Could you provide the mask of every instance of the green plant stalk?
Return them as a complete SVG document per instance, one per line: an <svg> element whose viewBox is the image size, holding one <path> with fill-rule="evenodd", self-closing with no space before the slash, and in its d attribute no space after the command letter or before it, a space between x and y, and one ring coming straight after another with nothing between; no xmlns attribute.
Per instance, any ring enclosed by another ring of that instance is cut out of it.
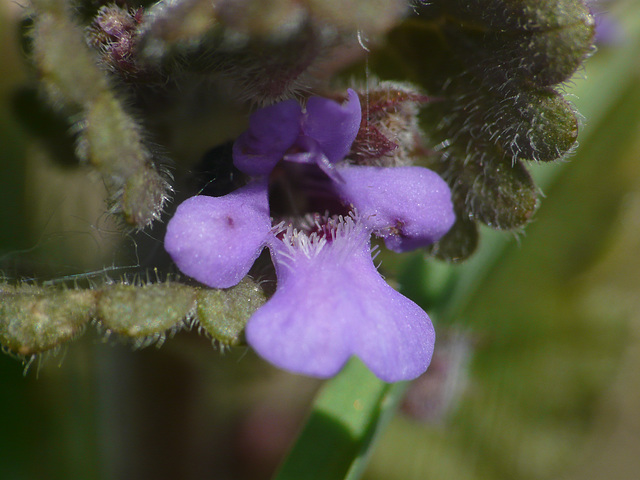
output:
<svg viewBox="0 0 640 480"><path fill-rule="evenodd" d="M366 465L370 450L367 446L372 445L377 434L390 419L406 387L407 381L389 385L375 377L362 362L354 358L349 362L339 376L326 383L316 398L313 409L300 436L291 453L276 475L276 480L354 479L358 478Z"/></svg>

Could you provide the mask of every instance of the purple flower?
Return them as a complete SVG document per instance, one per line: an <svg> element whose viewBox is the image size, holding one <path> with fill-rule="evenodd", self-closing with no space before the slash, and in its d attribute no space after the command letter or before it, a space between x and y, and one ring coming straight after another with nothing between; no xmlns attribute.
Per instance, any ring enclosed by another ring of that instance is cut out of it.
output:
<svg viewBox="0 0 640 480"><path fill-rule="evenodd" d="M455 221L448 186L436 173L422 167L413 166L389 168L352 165L343 161L357 135L361 120L360 102L356 93L349 88L348 101L343 105L321 97L310 97L305 112L293 99L257 111L251 116L249 129L238 138L233 147L234 163L239 170L251 175L268 175L280 160L318 165L330 178L339 197L348 205L353 205L359 212L363 220L377 236L383 237L388 248L397 252L404 252L432 244L448 231Z"/></svg>
<svg viewBox="0 0 640 480"><path fill-rule="evenodd" d="M613 46L622 44L626 40L627 36L622 24L613 16L608 11L609 4L616 3L609 1L601 2L598 0L588 0L587 4L590 8L595 21L595 36L594 40L597 45Z"/></svg>
<svg viewBox="0 0 640 480"><path fill-rule="evenodd" d="M249 343L260 355L275 365L287 370L312 376L327 377L336 374L352 355L356 355L382 380L390 382L415 378L427 369L433 352L435 334L428 316L421 308L389 286L379 274L371 259L370 232L357 217L329 219L318 225L322 231L309 234L289 228L281 241L272 242L271 251L278 277L277 289L272 298L253 315L246 327L246 336Z"/></svg>
<svg viewBox="0 0 640 480"><path fill-rule="evenodd" d="M255 178L248 185L223 197L192 197L180 206L167 227L166 248L183 272L212 287L225 288L237 284L248 271L265 246L269 247L277 278L276 292L249 320L246 329L247 342L265 359L288 371L321 377L333 376L353 354L362 359L379 378L390 382L415 378L426 370L433 352L434 332L428 316L415 304L391 288L378 273L371 258L370 238L373 233L382 238L390 249L401 252L425 246L437 240L448 231L455 219L448 186L438 175L425 168L411 166L388 168L352 164L346 159L361 123L360 103L356 92L348 90L348 100L343 104L317 97L310 98L304 110L294 101L287 101L259 110L251 116L249 129L238 138L233 147L233 159L237 168ZM315 222L296 221L297 229L292 226L273 228L269 210L269 175L281 160L285 165L302 164L302 169L283 168L278 175L291 176L286 184L306 196L309 204L325 206L315 212ZM323 216L319 213L336 206L338 210Z"/></svg>

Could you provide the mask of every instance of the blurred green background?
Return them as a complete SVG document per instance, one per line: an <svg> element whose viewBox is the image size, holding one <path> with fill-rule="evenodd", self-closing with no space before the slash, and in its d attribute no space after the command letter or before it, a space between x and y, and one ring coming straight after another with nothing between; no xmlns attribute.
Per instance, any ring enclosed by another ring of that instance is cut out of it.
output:
<svg viewBox="0 0 640 480"><path fill-rule="evenodd" d="M448 280L456 285L446 307L434 306L432 315L440 335L438 360L430 377L413 385L404 406L381 437L365 476L369 480L486 479L636 479L640 470L640 31L640 4L631 0L607 4L622 33L615 43L602 45L566 90L584 117L578 151L565 162L535 168L546 199L525 233L514 235L484 231L480 253L467 264L449 269L412 254L397 262L400 282L415 300L429 303L433 281ZM220 355L196 332L182 333L161 348L132 352L128 346L103 342L92 330L41 366L34 364L24 377L21 363L6 355L0 356L0 479L109 479L132 478L177 479L267 479L299 427L319 382L276 372L242 349ZM135 262L133 240L123 236L105 219L101 183L87 170L49 158L52 151L63 157L71 145L63 133L47 131L50 120L28 106L38 104L33 81L22 57L17 28L21 7L4 0L0 4L0 191L0 269L10 278L37 275L45 280Z"/></svg>

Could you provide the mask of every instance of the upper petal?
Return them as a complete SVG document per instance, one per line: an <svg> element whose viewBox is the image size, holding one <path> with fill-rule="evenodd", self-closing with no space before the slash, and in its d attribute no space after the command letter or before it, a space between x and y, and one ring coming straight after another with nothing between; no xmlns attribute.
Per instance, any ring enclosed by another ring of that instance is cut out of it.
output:
<svg viewBox="0 0 640 480"><path fill-rule="evenodd" d="M293 249L281 242L271 247L278 274L277 290L273 297L253 315L246 328L246 336L249 343L260 355L277 366L293 372L320 377L328 377L337 373L352 355L358 356L382 380L391 382L415 378L427 369L432 355L435 335L427 314L414 303L394 290L382 279L372 262L369 245L369 233L363 228L357 228L321 245L299 245Z"/></svg>
<svg viewBox="0 0 640 480"><path fill-rule="evenodd" d="M218 288L227 288L237 284L248 272L264 246L267 238L271 233L271 223L267 195L267 185L264 180L250 184L222 197L197 196L192 197L181 204L167 226L167 233L165 239L165 248L182 272L211 287Z"/></svg>
<svg viewBox="0 0 640 480"><path fill-rule="evenodd" d="M342 105L332 100L320 97L311 97L307 102L305 114L302 121L302 129L304 134L315 139L330 162L334 163L344 159L349 152L352 144L356 137L361 123L361 108L359 98L355 91L348 89L348 101Z"/></svg>
<svg viewBox="0 0 640 480"><path fill-rule="evenodd" d="M356 208L363 221L377 235L383 237L388 248L397 252L403 252L428 245L436 241L448 231L455 221L455 216L449 187L436 173L423 167L411 166L389 168L365 166L342 165L337 168L344 181L333 183L341 199Z"/></svg>
<svg viewBox="0 0 640 480"><path fill-rule="evenodd" d="M268 175L284 154L294 143L300 133L302 113L300 105L294 100L287 100L256 111L250 117L248 130L239 136L233 146L233 155L234 165L241 171L250 175Z"/></svg>

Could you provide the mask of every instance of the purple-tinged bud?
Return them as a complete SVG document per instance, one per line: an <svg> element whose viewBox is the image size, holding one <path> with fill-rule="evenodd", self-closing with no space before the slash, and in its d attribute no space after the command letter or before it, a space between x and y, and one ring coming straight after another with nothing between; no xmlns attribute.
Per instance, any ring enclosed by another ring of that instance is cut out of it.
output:
<svg viewBox="0 0 640 480"><path fill-rule="evenodd" d="M355 163L363 165L390 166L409 165L413 163L412 157L423 152L424 148L422 144L421 133L418 123L419 108L431 100L411 84L385 81L368 88L366 94L361 95L366 99L360 128L357 136L353 142L349 159Z"/></svg>
<svg viewBox="0 0 640 480"><path fill-rule="evenodd" d="M136 50L138 39L138 29L142 23L144 12L142 8L127 10L114 5L109 5L101 7L87 32L87 40L90 45L100 52L101 59L108 68L126 80L137 80L143 76L147 78L148 74L136 59Z"/></svg>

